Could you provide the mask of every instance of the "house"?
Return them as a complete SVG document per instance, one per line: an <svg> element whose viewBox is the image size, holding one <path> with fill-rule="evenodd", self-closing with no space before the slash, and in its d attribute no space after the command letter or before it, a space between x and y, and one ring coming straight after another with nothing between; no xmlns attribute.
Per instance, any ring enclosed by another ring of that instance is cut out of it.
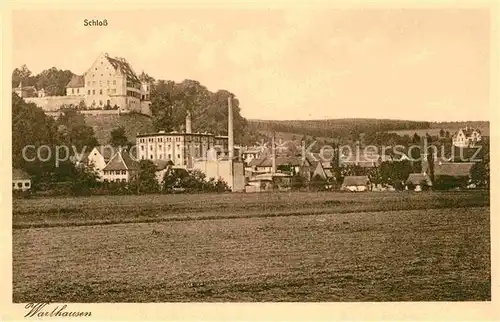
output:
<svg viewBox="0 0 500 322"><path fill-rule="evenodd" d="M165 175L174 164L173 162L165 160L154 160L153 162L155 165L156 169L155 176L157 181L160 186L163 182L163 180Z"/></svg>
<svg viewBox="0 0 500 322"><path fill-rule="evenodd" d="M253 192L276 191L274 190L283 191L287 191L291 189L291 182L292 176L288 174L282 173L265 173L257 175L253 178L250 179L245 187L245 192Z"/></svg>
<svg viewBox="0 0 500 322"><path fill-rule="evenodd" d="M13 91L15 93L20 97L22 98L33 97L38 96L38 92L34 86L23 86L21 80L18 86L19 87L14 88Z"/></svg>
<svg viewBox="0 0 500 322"><path fill-rule="evenodd" d="M428 187L432 186L432 183L428 175L421 173L410 173L410 174L405 184L407 190L408 190L408 186L411 185L413 186L415 191L422 191L424 187L422 186L425 185Z"/></svg>
<svg viewBox="0 0 500 322"><path fill-rule="evenodd" d="M106 182L129 182L137 175L139 168L138 162L133 159L127 151L117 151L111 159L103 169L103 180Z"/></svg>
<svg viewBox="0 0 500 322"><path fill-rule="evenodd" d="M480 130L475 128L466 126L465 128L460 129L453 135L452 140L454 146L459 147L473 147L476 143L481 141L481 134Z"/></svg>
<svg viewBox="0 0 500 322"><path fill-rule="evenodd" d="M99 181L104 181L104 175L103 170L111 159L120 149L119 147L105 146L103 145L94 147L90 152L86 153L76 156L74 161L76 165L88 165L93 164L95 170L99 176Z"/></svg>
<svg viewBox="0 0 500 322"><path fill-rule="evenodd" d="M254 159L258 159L261 155L263 153L263 149L258 147L250 147L252 148L248 148L242 149L241 156L243 162L247 165Z"/></svg>
<svg viewBox="0 0 500 322"><path fill-rule="evenodd" d="M303 167L310 167L311 165L309 161L300 157L280 156L275 158L275 163L277 172L285 173L290 174L299 174L302 170ZM245 169L245 172L250 174L250 176L254 176L259 174L270 173L272 172L273 163L272 156L263 156L263 157L256 159L251 160Z"/></svg>
<svg viewBox="0 0 500 322"><path fill-rule="evenodd" d="M341 188L342 190L355 192L353 191L367 191L370 184L370 182L368 176L345 176Z"/></svg>
<svg viewBox="0 0 500 322"><path fill-rule="evenodd" d="M31 179L30 177L25 171L21 169L13 168L12 171L12 189L16 191L26 191L31 189Z"/></svg>

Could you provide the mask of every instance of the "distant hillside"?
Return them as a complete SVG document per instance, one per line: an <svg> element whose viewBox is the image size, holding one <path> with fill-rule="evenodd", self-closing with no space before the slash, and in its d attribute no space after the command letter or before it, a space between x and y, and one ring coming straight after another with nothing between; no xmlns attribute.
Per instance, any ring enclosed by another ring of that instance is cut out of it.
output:
<svg viewBox="0 0 500 322"><path fill-rule="evenodd" d="M359 134L367 132L381 132L401 130L422 129L430 128L430 122L423 122L404 120L372 119L330 119L326 120L294 120L280 121L258 120L249 120L248 122L254 130L265 133L276 132L288 133L292 135L322 137L328 138L337 137L344 137L355 134Z"/></svg>
<svg viewBox="0 0 500 322"><path fill-rule="evenodd" d="M472 121L470 122L434 122L430 123L430 128L426 129L403 130L391 131L390 132L396 133L399 135L412 135L416 133L420 136L424 135L427 133L432 136L433 135L439 135L440 130L449 131L451 135L461 128L465 128L467 126L471 127L478 128L484 136L489 136L489 121Z"/></svg>
<svg viewBox="0 0 500 322"><path fill-rule="evenodd" d="M110 137L110 132L115 128L122 126L125 130L129 141L135 143L135 140L137 133L150 133L155 131L151 118L147 116L139 114L127 114L123 115L85 115L85 122L94 129L95 135L101 145L108 144Z"/></svg>
<svg viewBox="0 0 500 322"><path fill-rule="evenodd" d="M327 142L333 139L339 139L343 142L351 142L362 136L366 133L383 132L397 133L402 136L407 135L411 136L415 133L421 136L427 133L431 135L439 135L440 130L448 131L452 134L460 128L467 126L479 128L483 135L489 136L489 122L485 121L457 122L429 122L402 120L368 119L331 119L327 120L297 120L283 121L261 120L247 120L251 130L265 136L270 137L274 131L277 140L294 141L299 141L305 138L310 139L314 138L321 141Z"/></svg>

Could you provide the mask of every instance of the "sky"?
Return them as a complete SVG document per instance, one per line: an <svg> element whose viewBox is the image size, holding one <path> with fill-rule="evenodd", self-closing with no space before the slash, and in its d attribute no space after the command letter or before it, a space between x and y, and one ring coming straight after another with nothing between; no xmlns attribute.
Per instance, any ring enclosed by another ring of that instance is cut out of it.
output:
<svg viewBox="0 0 500 322"><path fill-rule="evenodd" d="M490 62L490 16L486 9L340 9L329 8L225 9L178 9L166 10L100 11L19 11L13 12L13 66L18 67L25 63L34 74L52 67L68 69L77 74L84 74L100 53L123 57L128 60L137 73L144 71L157 79L174 80L195 79L212 91L224 89L233 92L240 101L241 115L250 119L290 120L294 119L379 118L434 121L489 120ZM84 19L106 19L108 25L104 27L84 27Z"/></svg>

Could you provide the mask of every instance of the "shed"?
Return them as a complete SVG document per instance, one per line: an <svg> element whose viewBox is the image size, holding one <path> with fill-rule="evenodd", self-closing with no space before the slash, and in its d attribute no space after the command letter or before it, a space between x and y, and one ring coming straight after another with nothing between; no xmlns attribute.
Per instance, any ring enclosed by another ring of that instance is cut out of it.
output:
<svg viewBox="0 0 500 322"><path fill-rule="evenodd" d="M343 190L350 191L364 191L368 190L368 187L370 183L368 176L346 176L343 181L341 189Z"/></svg>
<svg viewBox="0 0 500 322"><path fill-rule="evenodd" d="M18 190L25 191L31 189L31 179L30 177L24 170L16 168L12 168L12 189L14 190Z"/></svg>

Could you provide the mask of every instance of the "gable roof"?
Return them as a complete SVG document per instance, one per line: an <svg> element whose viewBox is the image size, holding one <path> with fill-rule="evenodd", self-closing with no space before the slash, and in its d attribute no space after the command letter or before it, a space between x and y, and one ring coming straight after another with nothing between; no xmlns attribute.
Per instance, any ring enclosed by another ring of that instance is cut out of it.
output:
<svg viewBox="0 0 500 322"><path fill-rule="evenodd" d="M123 58L112 58L106 55L105 57L106 57L109 62L115 69L116 70L120 69L126 76L128 82L139 83L140 83L140 80L132 69L129 63Z"/></svg>
<svg viewBox="0 0 500 322"><path fill-rule="evenodd" d="M118 151L111 159L107 165L105 166L103 170L107 171L118 170L136 170L140 167L139 166L138 162L132 159L128 152L124 151Z"/></svg>
<svg viewBox="0 0 500 322"><path fill-rule="evenodd" d="M369 180L368 176L346 176L343 181L342 186L361 186L369 184Z"/></svg>
<svg viewBox="0 0 500 322"><path fill-rule="evenodd" d="M424 182L431 187L432 183L430 179L427 175L420 173L410 173L408 179L407 177L406 184L407 184L411 183L415 185L419 185L423 182Z"/></svg>
<svg viewBox="0 0 500 322"><path fill-rule="evenodd" d="M301 157L286 157L282 156L284 157L276 157L276 166L287 165L296 166L300 166L304 164ZM272 158L269 156L253 159L249 162L249 166L255 167L272 167Z"/></svg>
<svg viewBox="0 0 500 322"><path fill-rule="evenodd" d="M449 163L438 163L434 165L434 176L449 176L460 177L469 176L471 168L475 164L472 162L453 162Z"/></svg>
<svg viewBox="0 0 500 322"><path fill-rule="evenodd" d="M165 169L169 166L173 166L175 164L172 161L168 160L154 160L153 163L155 164L157 172Z"/></svg>
<svg viewBox="0 0 500 322"><path fill-rule="evenodd" d="M29 180L30 178L30 177L24 170L16 168L12 168L12 179L15 180Z"/></svg>
<svg viewBox="0 0 500 322"><path fill-rule="evenodd" d="M66 86L66 88L77 88L84 87L85 82L84 80L84 76L80 75L73 75L72 77Z"/></svg>

